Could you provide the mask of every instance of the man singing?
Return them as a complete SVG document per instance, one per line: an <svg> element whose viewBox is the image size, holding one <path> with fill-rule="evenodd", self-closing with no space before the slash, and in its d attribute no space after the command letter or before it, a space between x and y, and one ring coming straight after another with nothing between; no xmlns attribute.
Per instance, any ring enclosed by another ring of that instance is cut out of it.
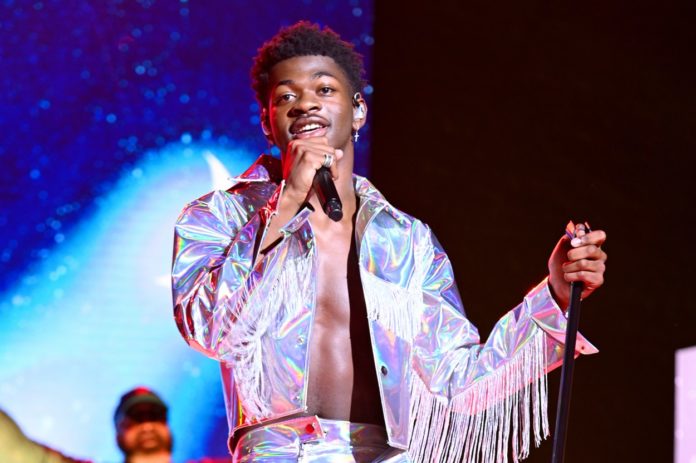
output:
<svg viewBox="0 0 696 463"><path fill-rule="evenodd" d="M602 285L606 256L600 247L606 238L604 232L578 229L578 239L561 238L549 260L549 277L527 294L521 304L503 316L483 344L474 326L465 316L449 260L427 225L393 207L366 179L353 174L354 147L367 116L367 105L360 92L363 86L361 57L330 29L302 22L281 30L259 50L252 71L253 84L260 106L262 131L281 151L281 160L262 155L228 191L215 191L187 205L176 223L173 270L174 312L179 329L189 345L220 361L230 428L229 446L236 462L382 462L507 461L510 447L514 461L527 456L531 433L537 443L548 434L545 374L562 360L565 315L571 280L584 283L584 298ZM314 183L318 170L328 168L342 205L343 217L336 222L325 214ZM578 354L596 351L581 335L577 347Z"/></svg>

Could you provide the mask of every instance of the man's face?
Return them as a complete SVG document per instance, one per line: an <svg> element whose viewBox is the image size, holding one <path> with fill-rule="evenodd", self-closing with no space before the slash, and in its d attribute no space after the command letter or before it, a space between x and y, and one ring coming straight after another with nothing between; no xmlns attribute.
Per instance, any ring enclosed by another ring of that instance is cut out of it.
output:
<svg viewBox="0 0 696 463"><path fill-rule="evenodd" d="M269 83L270 92L266 125L274 142L284 155L289 142L295 139L314 137L326 137L330 145L345 152L349 145L354 122L351 86L343 70L332 58L324 56L302 56L288 59L280 62L271 69Z"/></svg>
<svg viewBox="0 0 696 463"><path fill-rule="evenodd" d="M140 404L133 407L119 424L117 441L124 454L128 456L153 454L172 450L172 440L170 430L166 422L166 418L157 406L150 404Z"/></svg>

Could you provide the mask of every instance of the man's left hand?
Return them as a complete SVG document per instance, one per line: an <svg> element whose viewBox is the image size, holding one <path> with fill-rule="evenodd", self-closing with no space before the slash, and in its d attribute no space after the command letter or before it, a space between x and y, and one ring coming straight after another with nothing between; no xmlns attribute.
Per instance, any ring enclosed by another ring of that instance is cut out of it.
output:
<svg viewBox="0 0 696 463"><path fill-rule="evenodd" d="M548 262L549 272L549 283L556 301L563 310L567 309L570 298L570 282L582 282L584 286L581 298L586 298L604 283L605 264L608 256L601 248L606 239L606 233L600 229L588 233L580 232L575 239L571 240L568 236L564 236L560 239L552 253Z"/></svg>

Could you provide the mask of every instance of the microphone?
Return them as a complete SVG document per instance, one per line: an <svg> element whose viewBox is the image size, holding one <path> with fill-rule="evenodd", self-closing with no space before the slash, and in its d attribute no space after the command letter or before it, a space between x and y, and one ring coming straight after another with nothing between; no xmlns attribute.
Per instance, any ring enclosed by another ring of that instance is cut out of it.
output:
<svg viewBox="0 0 696 463"><path fill-rule="evenodd" d="M337 222L343 218L342 205L329 169L325 167L321 167L316 173L313 182L313 186L323 210L330 219Z"/></svg>

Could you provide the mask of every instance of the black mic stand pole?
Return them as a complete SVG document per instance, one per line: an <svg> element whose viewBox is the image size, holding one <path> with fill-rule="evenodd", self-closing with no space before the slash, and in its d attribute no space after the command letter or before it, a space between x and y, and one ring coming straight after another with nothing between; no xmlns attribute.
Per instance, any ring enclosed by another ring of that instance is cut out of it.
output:
<svg viewBox="0 0 696 463"><path fill-rule="evenodd" d="M571 294L568 312L564 355L561 378L552 455L552 463L563 463L569 415L572 382L575 359L575 349L580 316L581 302L581 296L583 289L583 282L571 282L570 285ZM586 232L591 231L587 228Z"/></svg>

